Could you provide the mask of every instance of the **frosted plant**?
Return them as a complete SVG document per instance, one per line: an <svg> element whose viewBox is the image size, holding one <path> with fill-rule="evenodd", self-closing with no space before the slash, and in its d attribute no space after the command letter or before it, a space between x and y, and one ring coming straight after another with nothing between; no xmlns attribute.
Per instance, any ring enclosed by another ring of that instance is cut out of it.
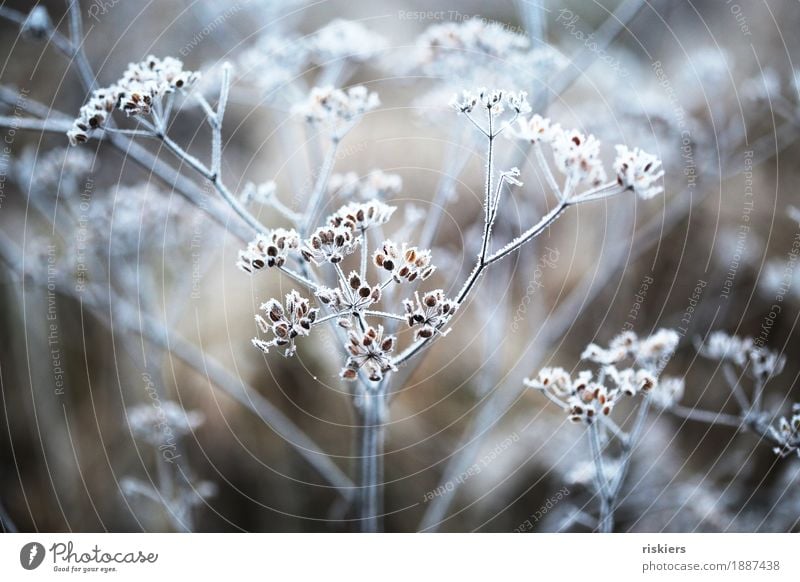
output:
<svg viewBox="0 0 800 582"><path fill-rule="evenodd" d="M284 354L289 357L296 352L295 338L309 335L312 326L317 319L318 309L310 307L308 299L302 298L296 290L286 295L284 304L274 299L269 300L260 307L266 313L266 318L258 314L254 317L262 333L271 332L274 337L269 342L255 337L252 341L253 345L264 353L268 353L271 347L286 347Z"/></svg>
<svg viewBox="0 0 800 582"><path fill-rule="evenodd" d="M709 334L704 344L698 339L698 353L706 358L719 362L722 366L725 380L739 409L739 415L728 414L679 405L677 396L668 409L675 415L695 421L716 425L733 427L740 430L753 432L766 442L772 444L774 453L782 457L797 451L798 441L797 427L800 419L797 414L800 405L793 404L791 419L777 418L777 413L766 410L763 404L765 387L770 380L782 372L786 363L786 355L767 349L763 344L763 338L740 337L721 331L716 331ZM751 384L748 389L744 384Z"/></svg>
<svg viewBox="0 0 800 582"><path fill-rule="evenodd" d="M600 506L597 527L602 532L612 532L619 496L629 470L633 451L641 437L651 402L665 405L682 394L682 380L674 378L659 378L661 371L677 349L679 337L675 330L661 329L642 339L630 330L619 334L605 348L594 343L587 346L581 357L585 361L595 364L597 369L585 369L573 375L562 368L542 368L536 376L525 380L526 386L541 393L563 410L571 421L586 426L594 472L593 480L594 494L599 500ZM616 405L626 397L633 398L641 396L632 428L628 432L613 421L612 414ZM606 457L613 442L622 450L617 457Z"/></svg>
<svg viewBox="0 0 800 582"><path fill-rule="evenodd" d="M360 119L363 115L379 106L380 102L376 93L368 91L364 86L357 86L344 90L328 86L314 88L306 101L294 107L294 112L304 117L307 122L324 126L334 141L340 141L344 136Z"/></svg>
<svg viewBox="0 0 800 582"><path fill-rule="evenodd" d="M122 494L135 501L145 499L162 508L170 521L178 531L191 531L193 522L191 513L193 508L216 494L216 485L208 481L195 481L184 465L178 470L174 462L182 456L182 439L191 434L206 421L203 412L186 410L175 401L155 399L150 403L135 405L126 411L127 421L133 436L151 446L156 454L156 483L129 476L124 477L119 483Z"/></svg>
<svg viewBox="0 0 800 582"><path fill-rule="evenodd" d="M290 252L299 248L300 240L296 230L279 228L267 234L261 234L248 244L247 248L239 252L239 260L236 265L245 272L250 273L266 268L281 267L285 265Z"/></svg>
<svg viewBox="0 0 800 582"><path fill-rule="evenodd" d="M366 427L364 439L380 449L391 380L399 365L416 355L454 324L453 317L489 265L514 252L558 218L567 206L632 190L641 196L650 193L613 180L587 195L574 193L571 185L559 193L559 205L538 223L498 250L492 249L494 227L505 188L522 186L519 169L496 172L492 162L496 137L530 110L524 93L483 89L463 92L450 102L457 113L466 117L488 141L490 163L487 174L480 250L473 270L457 295L448 298L442 290L412 291L412 297L395 302L395 290L429 280L436 270L431 252L409 242L379 238L395 214L395 208L377 199L346 203L325 219L326 224L313 229L310 220L298 216L299 228L310 233L301 240L299 249L287 244L282 255L274 244L272 255L281 257L284 268L294 263L299 271L292 278L308 285L321 306L319 314L297 290L283 302L273 299L263 305L268 317L257 316L260 329L275 336L270 340L255 339L254 344L264 352L275 345L287 346L286 355L296 354L295 337L314 335L314 327L329 322L347 330L343 342L346 357L340 377L355 383L354 405ZM621 394L647 392L656 384L654 372L608 369L602 373L617 383L606 388L602 380L567 395L573 418L589 422L594 414L607 414ZM361 104L374 101L363 88L357 93L355 110L349 104L350 94L329 89L313 89L309 101L297 110L312 126L332 120L346 127L369 109ZM563 134L570 145L558 145L558 158L574 189L602 174L598 140ZM318 208L321 192L338 193L348 199L367 188L375 193L400 187L398 183L375 171L366 181L345 175L315 186L311 208ZM371 455L362 471L364 489L360 513L367 529L376 527L374 509L380 502ZM637 344L640 366L657 369L659 361L675 347L663 331ZM412 344L399 351L398 340L378 319L394 327L401 321L414 331ZM243 252L242 257L263 256L273 233L257 237ZM338 282L333 287L316 282L326 279L314 270L331 270ZM255 272L252 259L244 260L246 271ZM348 271L343 266L353 259L358 267ZM335 147L341 135L336 131L330 134ZM390 308L394 302L402 309L399 313ZM592 167L587 170L584 161L591 160ZM624 345L628 357L632 348ZM262 258L255 267L268 262ZM332 174L326 165L324 175Z"/></svg>
<svg viewBox="0 0 800 582"><path fill-rule="evenodd" d="M794 404L792 407L793 416L789 419L782 417L777 421L777 426L771 426L769 432L776 444L772 450L782 458L794 453L800 458L800 404Z"/></svg>
<svg viewBox="0 0 800 582"><path fill-rule="evenodd" d="M311 55L312 62L323 65L332 61L349 60L358 63L364 62L374 57L387 48L387 43L383 36L368 29L362 23L343 19L335 19L309 36L306 42L307 49Z"/></svg>
<svg viewBox="0 0 800 582"><path fill-rule="evenodd" d="M413 227L384 233L400 215L389 202L402 186L397 177L375 171L352 186L353 180L331 183L339 144L366 114L380 106L377 94L360 85L344 88L331 81L298 94L299 83L290 92L297 120L316 132L324 147L320 167L312 169L313 182L302 212L278 203L278 185L271 181L245 186L240 193L229 189L223 175L222 127L231 90L231 67L222 66L216 95L197 87L198 76L175 59L151 57L140 63L132 63L118 83L92 93L67 135L74 146L99 136L152 170L243 242L238 267L253 276L282 273L296 286L282 299L266 298L254 324L260 334L252 343L262 353L278 347L287 357L307 348L320 325L328 324L337 336L340 376L346 383L358 421L358 481L353 508L360 527L370 532L380 528L383 442L392 394L400 390L401 368L447 335L489 267L511 256L550 227L570 206L631 192L646 198L661 191L659 165L637 150L634 159L617 164L614 178L607 181L600 140L575 130L565 131L549 121L549 136L516 134L508 128L524 128L516 121L530 113L526 92L495 88L519 86L519 67L540 58L520 35L477 21L429 34L454 39L454 46L438 52L436 39L428 43L430 60L442 64L458 51L475 50L486 58L484 65L471 68L482 84L502 76L504 82L464 92L451 101L459 115L475 127L486 148L485 177L474 262L465 280L433 285L430 277L446 277L456 269L437 270L428 235L415 240ZM572 416L591 427L605 424L616 403L631 393L642 395L646 403L670 344L662 339L651 342L627 368L619 362L584 379L591 387L572 386L564 398ZM497 168L498 137L504 132L511 138L550 148L551 161L542 154L540 163L557 202L553 209L515 234L497 225L504 199L517 191L523 206L530 206L520 171L514 167ZM212 134L208 162L191 154L173 136L176 109L193 104ZM185 177L143 148L137 149L139 137L148 139L212 186L218 198L204 205L197 182L175 179ZM360 40L353 27L340 26L311 38L308 51L337 50L358 54L324 40L325 35ZM312 453L313 463L340 491L354 489L334 464L321 461ZM335 191L350 190L351 195L328 217L318 216ZM265 225L249 209L258 203L279 210L269 216L281 224ZM119 130L111 116L124 112L136 125ZM502 59L508 64L491 73L493 59ZM181 343L183 358L196 361ZM471 80L465 75L459 78L460 89ZM93 87L93 78L83 75L85 86ZM85 60L75 39L73 52ZM457 66L452 66L450 80L459 75ZM560 184L552 168L565 177ZM545 123L541 116L530 124Z"/></svg>
<svg viewBox="0 0 800 582"><path fill-rule="evenodd" d="M615 179L608 181L601 157L601 143L594 135L585 135L577 130L565 130L558 124L537 114L527 119L523 117L516 120L516 124L510 123L509 136L529 142L533 146L537 160L553 192L566 201L586 201L612 196L622 191L630 190L643 199L649 199L663 192L662 179L664 175L659 159L637 148L631 149L621 144L616 146L617 155L613 165ZM563 184L559 184L551 168L553 164L564 177ZM545 146L549 146L553 160L552 164L547 160Z"/></svg>
<svg viewBox="0 0 800 582"><path fill-rule="evenodd" d="M103 129L114 111L121 111L130 117L137 117L140 123L155 131L162 130L169 118L175 93L190 88L199 78L198 73L183 70L183 65L180 60L169 57L162 60L154 56L150 56L140 63L131 63L121 78L114 84L108 87L95 90L90 99L80 110L80 115L74 122L73 127L67 134L71 144L86 142L95 130ZM152 118L154 125L150 125L147 118Z"/></svg>
<svg viewBox="0 0 800 582"><path fill-rule="evenodd" d="M349 172L342 174L335 174L331 175L328 186L330 196L339 196L343 198L357 198L363 200L385 200L399 193L402 189L402 179L399 175L386 173L377 168L361 178L356 172Z"/></svg>

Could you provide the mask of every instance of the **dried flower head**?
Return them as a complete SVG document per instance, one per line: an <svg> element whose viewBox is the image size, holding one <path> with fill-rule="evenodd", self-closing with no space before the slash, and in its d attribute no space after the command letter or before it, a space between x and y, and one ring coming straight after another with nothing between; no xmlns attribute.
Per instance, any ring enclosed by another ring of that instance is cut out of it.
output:
<svg viewBox="0 0 800 582"><path fill-rule="evenodd" d="M782 457L795 453L800 457L800 403L795 403L792 408L793 416L789 419L782 417L779 419L777 428L770 426L770 434L780 443L773 448L774 453Z"/></svg>
<svg viewBox="0 0 800 582"><path fill-rule="evenodd" d="M682 378L672 377L661 377L651 392L650 399L656 406L664 409L668 409L679 402L683 397L685 389L685 383Z"/></svg>
<svg viewBox="0 0 800 582"><path fill-rule="evenodd" d="M653 390L657 384L657 379L652 373L646 370L642 369L627 368L619 370L614 366L607 366L604 369L606 375L613 380L619 391L630 396L634 396L640 393L647 393Z"/></svg>
<svg viewBox="0 0 800 582"><path fill-rule="evenodd" d="M246 249L239 251L238 267L245 272L251 274L264 268L281 267L285 264L290 252L299 248L300 242L299 236L295 230L279 228L265 234L260 234L252 241L248 245Z"/></svg>
<svg viewBox="0 0 800 582"><path fill-rule="evenodd" d="M764 346L759 344L750 337L741 338L729 335L722 331L716 331L710 334L706 343L699 348L699 353L710 359L722 361L729 361L743 369L749 365L748 371L755 379L765 380L782 372L786 361L785 355L768 349Z"/></svg>
<svg viewBox="0 0 800 582"><path fill-rule="evenodd" d="M200 427L205 422L205 415L200 411L188 411L172 400L161 401L160 406L155 406L151 403L140 404L127 409L127 419L134 437L154 445L161 445L166 437L180 438Z"/></svg>
<svg viewBox="0 0 800 582"><path fill-rule="evenodd" d="M671 358L677 348L680 338L677 332L671 329L661 328L655 333L646 338L639 341L638 346L635 352L635 357L637 361L645 365L651 365L666 361Z"/></svg>
<svg viewBox="0 0 800 582"><path fill-rule="evenodd" d="M604 385L596 383L588 383L585 387L578 390L571 396L567 400L569 418L572 422L590 424L601 414L607 416L611 413L616 402L618 394L617 389L609 389Z"/></svg>
<svg viewBox="0 0 800 582"><path fill-rule="evenodd" d="M264 353L268 353L271 347L286 347L285 356L293 356L296 350L295 339L299 336L308 336L312 327L318 316L318 309L310 307L309 301L301 296L297 291L293 290L285 296L285 305L273 298L261 305L261 310L266 313L266 317L256 314L255 319L262 333L273 332L273 339L266 341L259 338L252 338L253 345Z"/></svg>
<svg viewBox="0 0 800 582"><path fill-rule="evenodd" d="M330 306L339 313L353 313L363 310L380 301L381 295L381 290L379 286L370 286L367 282L363 281L358 273L352 271L347 277L347 281L340 281L339 287L335 289L324 287L317 291L316 295L322 303Z"/></svg>
<svg viewBox="0 0 800 582"><path fill-rule="evenodd" d="M336 264L342 261L344 257L354 252L360 242L360 237L356 236L351 228L344 226L324 226L317 229L305 242L301 250L301 254L305 260L320 265L326 263Z"/></svg>
<svg viewBox="0 0 800 582"><path fill-rule="evenodd" d="M584 350L581 355L581 359L604 365L609 365L618 363L628 358L630 354L630 350L623 345L617 344L613 342L608 348L604 348L594 343L589 344Z"/></svg>
<svg viewBox="0 0 800 582"><path fill-rule="evenodd" d="M700 348L699 353L707 358L717 360L728 360L742 367L749 361L749 354L753 347L753 343L751 338L741 338L727 334L723 331L715 331L710 334L705 344Z"/></svg>
<svg viewBox="0 0 800 582"><path fill-rule="evenodd" d="M547 367L541 369L536 378L526 378L524 381L525 386L538 390L546 390L551 391L557 398L566 398L574 393L573 384L570 374L562 368L558 367Z"/></svg>
<svg viewBox="0 0 800 582"><path fill-rule="evenodd" d="M559 136L563 132L558 124L553 124L549 118L543 118L539 114L535 114L528 119L524 118L519 118L515 126L511 127L509 137L525 140L531 143L551 143L555 137Z"/></svg>
<svg viewBox="0 0 800 582"><path fill-rule="evenodd" d="M463 91L461 96L455 95L451 101L451 107L460 113L469 114L478 106L489 113L493 118L503 114L507 107L515 113L527 113L530 109L527 100L527 92L509 92L497 89L491 90L480 88L475 92Z"/></svg>
<svg viewBox="0 0 800 582"><path fill-rule="evenodd" d="M373 255L374 265L391 273L395 281L399 283L404 279L411 283L417 279L424 280L431 276L436 269L431 263L431 254L429 250L421 250L414 246L410 246L405 243L400 247L390 240L386 240L381 247Z"/></svg>
<svg viewBox="0 0 800 582"><path fill-rule="evenodd" d="M679 335L673 330L662 328L647 338L641 339L633 331L625 331L612 339L606 349L594 343L587 345L580 358L604 365L616 364L629 359L652 371L660 366L662 367L673 354L679 342Z"/></svg>
<svg viewBox="0 0 800 582"><path fill-rule="evenodd" d="M377 168L362 178L355 172L349 172L342 174L334 174L329 178L328 189L331 194L347 198L358 197L363 200L384 200L399 193L402 188L402 179L399 175L386 173Z"/></svg>
<svg viewBox="0 0 800 582"><path fill-rule="evenodd" d="M600 156L600 142L592 135L586 136L575 129L570 131L553 131L552 146L555 163L558 170L564 174L573 186L584 184L598 186L606 181L606 174Z"/></svg>
<svg viewBox="0 0 800 582"><path fill-rule="evenodd" d="M430 74L440 74L457 75L467 73L476 66L476 59L481 60L502 63L513 55L527 52L529 41L525 35L515 33L502 25L479 18L472 18L459 23L447 23L430 26L417 40L417 64Z"/></svg>
<svg viewBox="0 0 800 582"><path fill-rule="evenodd" d="M363 331L356 329L350 330L348 334L348 341L345 345L349 353L348 359L341 373L343 379L352 381L356 379L359 371L363 370L370 381L376 382L381 381L385 373L396 369L389 354L394 350L396 339L393 335L383 337L383 326L374 327L369 327Z"/></svg>
<svg viewBox="0 0 800 582"><path fill-rule="evenodd" d="M325 26L318 30L307 39L306 47L310 54L313 62L322 65L328 65L336 61L347 60L355 62L365 62L386 49L387 43L383 36L370 30L360 23L343 19L334 19Z"/></svg>
<svg viewBox="0 0 800 582"><path fill-rule="evenodd" d="M665 172L661 169L661 161L655 156L647 153L637 148L630 150L626 145L616 145L617 156L613 166L616 173L619 185L626 189L633 190L641 199L650 199L664 191L660 181Z"/></svg>
<svg viewBox="0 0 800 582"><path fill-rule="evenodd" d="M447 298L442 289L426 292L420 299L419 293L415 293L415 301L405 299L403 303L409 327L418 327L414 339L430 338L446 324L455 312L458 306L456 302Z"/></svg>
<svg viewBox="0 0 800 582"><path fill-rule="evenodd" d="M294 111L303 116L308 123L328 125L331 129L333 138L339 139L366 113L378 107L380 103L377 93L368 91L365 86L355 86L345 90L333 88L332 86L313 88L308 98L305 102L295 106Z"/></svg>
<svg viewBox="0 0 800 582"><path fill-rule="evenodd" d="M199 73L184 70L181 60L170 57L160 59L152 55L138 63L130 63L122 77L112 86L95 90L90 99L80 110L80 115L74 122L72 128L67 134L72 145L87 141L91 131L102 127L115 109L123 110L128 116L149 115L154 107L165 95L190 88L199 78Z"/></svg>
<svg viewBox="0 0 800 582"><path fill-rule="evenodd" d="M397 207L387 205L377 200L372 200L364 203L353 202L343 206L327 219L327 222L334 227L344 226L361 233L363 233L370 228L388 223Z"/></svg>
<svg viewBox="0 0 800 582"><path fill-rule="evenodd" d="M786 356L777 352L767 349L762 346L756 346L750 352L750 374L756 378L764 381L771 377L779 374L783 371L786 361Z"/></svg>

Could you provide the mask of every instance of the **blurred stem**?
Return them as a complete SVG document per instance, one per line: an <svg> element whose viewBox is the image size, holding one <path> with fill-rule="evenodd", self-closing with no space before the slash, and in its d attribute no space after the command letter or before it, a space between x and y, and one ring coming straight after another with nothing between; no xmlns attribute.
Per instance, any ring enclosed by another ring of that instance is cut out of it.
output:
<svg viewBox="0 0 800 582"><path fill-rule="evenodd" d="M303 237L307 236L318 211L331 174L334 167L338 150L340 139L334 139L332 144L328 149L327 153L317 176L317 179L309 201L306 217L300 233Z"/></svg>
<svg viewBox="0 0 800 582"><path fill-rule="evenodd" d="M15 533L18 531L14 523L5 509L5 508L0 500L0 527L4 533Z"/></svg>
<svg viewBox="0 0 800 582"><path fill-rule="evenodd" d="M613 502L609 488L604 464L602 454L602 449L596 422L592 422L589 426L588 433L593 462L595 469L594 481L597 494L600 499L600 515L598 528L601 533L610 533L613 528Z"/></svg>
<svg viewBox="0 0 800 582"><path fill-rule="evenodd" d="M359 491L357 509L361 532L376 532L381 530L380 513L381 515L383 487L383 471L382 456L384 447L386 398L383 389L374 390L366 386L356 407L359 424L359 436L358 440L359 454Z"/></svg>

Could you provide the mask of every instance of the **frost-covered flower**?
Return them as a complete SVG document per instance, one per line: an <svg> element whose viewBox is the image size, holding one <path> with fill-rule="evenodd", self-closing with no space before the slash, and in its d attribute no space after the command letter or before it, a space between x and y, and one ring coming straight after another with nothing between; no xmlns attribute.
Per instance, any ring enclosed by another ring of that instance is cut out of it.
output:
<svg viewBox="0 0 800 582"><path fill-rule="evenodd" d="M342 174L333 174L330 178L328 184L328 191L332 194L347 198L359 197L363 200L383 200L399 193L402 189L402 179L399 175L386 173L377 168L362 178L355 172L349 172Z"/></svg>
<svg viewBox="0 0 800 582"><path fill-rule="evenodd" d="M668 409L679 402L683 397L685 389L685 383L682 378L674 377L661 377L650 393L650 400L657 406L664 409Z"/></svg>
<svg viewBox="0 0 800 582"><path fill-rule="evenodd" d="M606 349L593 342L585 347L580 357L584 360L588 360L603 365L609 365L621 362L629 357L629 350L625 347L620 345L610 346Z"/></svg>
<svg viewBox="0 0 800 582"><path fill-rule="evenodd" d="M569 396L573 394L573 383L570 375L567 371L560 367L547 367L541 369L536 378L526 378L524 381L525 386L538 390L549 390L556 396L561 398Z"/></svg>
<svg viewBox="0 0 800 582"><path fill-rule="evenodd" d="M753 348L750 352L750 373L756 378L764 380L781 373L785 365L786 359L785 355L767 349L762 346L758 346Z"/></svg>
<svg viewBox="0 0 800 582"><path fill-rule="evenodd" d="M199 78L199 73L184 70L182 61L171 57L160 59L152 55L138 63L130 63L122 77L112 86L95 90L90 99L80 110L80 115L74 122L72 128L67 134L72 145L87 141L91 131L102 127L115 109L123 110L128 116L149 115L156 103L166 95L175 91L189 89Z"/></svg>
<svg viewBox="0 0 800 582"><path fill-rule="evenodd" d="M386 240L381 247L373 255L373 261L376 266L392 273L394 280L399 283L404 279L411 283L417 279L424 280L431 276L436 269L431 263L431 254L429 250L422 250L403 242L401 247L390 240Z"/></svg>
<svg viewBox="0 0 800 582"><path fill-rule="evenodd" d="M527 113L530 109L527 100L527 92L509 92L497 89L490 90L485 88L481 88L474 92L464 90L460 96L456 95L452 98L450 106L460 113L469 114L478 106L489 113L493 117L499 116L508 108L516 113Z"/></svg>
<svg viewBox="0 0 800 582"><path fill-rule="evenodd" d="M632 331L623 332L611 340L606 348L594 343L588 345L581 355L581 359L588 360L606 366L617 364L626 360L634 361L652 372L664 364L673 355L680 339L676 331L662 328L652 335L645 338L640 338Z"/></svg>
<svg viewBox="0 0 800 582"><path fill-rule="evenodd" d="M518 34L495 22L490 22L480 18L472 18L460 23L447 23L434 25L428 28L416 41L416 64L430 74L456 75L470 72L470 65L473 69L481 59L488 60L501 64L514 55L526 53L529 47L529 39L524 35Z"/></svg>
<svg viewBox="0 0 800 582"><path fill-rule="evenodd" d="M415 294L415 301L405 299L403 303L409 327L418 327L414 339L430 338L448 322L455 312L458 306L456 302L446 297L443 290L439 289L424 294L420 300L419 293Z"/></svg>
<svg viewBox="0 0 800 582"><path fill-rule="evenodd" d="M536 378L528 378L523 382L527 387L548 392L552 399L559 401L573 422L592 423L598 415L607 415L611 412L620 392L617 388L610 388L595 380L591 371L587 370L580 371L574 379L562 368L543 368L538 374Z"/></svg>
<svg viewBox="0 0 800 582"><path fill-rule="evenodd" d="M661 162L656 156L647 153L637 148L630 150L626 145L616 145L617 156L613 166L616 173L619 185L626 189L632 189L641 199L650 199L664 191L660 181L665 172L661 169Z"/></svg>
<svg viewBox="0 0 800 582"><path fill-rule="evenodd" d="M631 396L635 396L641 392L646 393L650 392L657 384L657 380L653 374L647 370L630 368L618 369L614 366L608 366L603 369L607 376L611 378L621 392Z"/></svg>
<svg viewBox="0 0 800 582"><path fill-rule="evenodd" d="M606 174L600 156L600 142L592 135L586 136L576 130L555 132L551 141L555 163L559 171L563 173L574 186L585 184L593 186L598 186L606 181Z"/></svg>
<svg viewBox="0 0 800 582"><path fill-rule="evenodd" d="M256 337L252 339L253 345L264 353L268 353L271 347L286 347L285 356L293 356L296 350L295 338L309 335L312 325L317 318L319 309L310 307L309 301L301 296L297 291L293 290L285 296L285 305L273 298L261 305L261 310L266 313L266 317L256 314L255 319L262 333L267 333L271 331L274 337L269 342Z"/></svg>
<svg viewBox="0 0 800 582"><path fill-rule="evenodd" d="M329 64L333 61L346 60L357 62L365 62L386 49L387 41L383 36L368 29L361 23L343 19L335 19L308 37L306 44L307 49L311 55L312 61L321 65Z"/></svg>
<svg viewBox="0 0 800 582"><path fill-rule="evenodd" d="M539 114L535 114L528 119L524 118L520 118L515 125L510 128L509 137L513 137L534 143L551 143L554 138L559 135L562 131L558 124L553 124L549 118L543 118Z"/></svg>
<svg viewBox="0 0 800 582"><path fill-rule="evenodd" d="M317 291L316 295L322 303L329 305L336 311L342 313L351 313L360 311L379 301L381 297L381 290L379 286L371 286L360 278L359 274L353 271L348 276L346 281L340 281L339 287L335 289L325 287Z"/></svg>
<svg viewBox="0 0 800 582"><path fill-rule="evenodd" d="M574 395L570 396L567 400L569 419L574 422L580 422L586 424L592 424L600 414L607 416L611 413L616 402L617 398L619 392L615 389L610 389L601 384L595 383L589 383L586 387L576 391Z"/></svg>
<svg viewBox="0 0 800 582"><path fill-rule="evenodd" d="M363 203L353 202L343 206L328 218L326 222L335 227L344 226L362 233L371 227L380 226L387 223L396 209L396 207L388 205L378 200L373 200Z"/></svg>
<svg viewBox="0 0 800 582"><path fill-rule="evenodd" d="M301 72L308 59L308 48L304 42L296 38L277 35L271 31L260 36L254 44L240 52L236 58L236 64L235 69L239 74L240 79L268 94L293 82ZM208 74L204 75L203 86L207 85L209 90L219 90L219 74L214 74L218 69L214 69ZM208 77L208 83L204 82Z"/></svg>
<svg viewBox="0 0 800 582"><path fill-rule="evenodd" d="M239 259L236 266L249 274L267 267L281 267L285 264L290 252L299 248L300 242L299 236L295 230L279 228L264 234L260 234L252 241L248 245L246 249L239 251Z"/></svg>
<svg viewBox="0 0 800 582"><path fill-rule="evenodd" d="M21 34L28 39L40 40L45 40L53 30L53 23L46 8L40 3L33 7L23 23L20 29Z"/></svg>
<svg viewBox="0 0 800 582"><path fill-rule="evenodd" d="M301 249L301 254L305 260L320 265L324 263L340 263L344 257L354 252L360 241L360 237L356 236L351 228L344 226L324 226L317 229L305 242Z"/></svg>
<svg viewBox="0 0 800 582"><path fill-rule="evenodd" d="M800 457L800 403L795 403L792 408L793 416L789 419L782 417L779 419L777 428L770 426L770 434L780 443L773 448L774 453L782 457L795 453Z"/></svg>
<svg viewBox="0 0 800 582"><path fill-rule="evenodd" d="M635 352L637 361L644 363L655 363L662 362L670 358L674 354L680 340L678 333L671 329L661 328L655 333L644 339L641 339Z"/></svg>
<svg viewBox="0 0 800 582"><path fill-rule="evenodd" d="M699 347L699 353L709 359L732 362L741 368L748 366L748 372L757 380L765 380L782 372L786 361L785 355L768 349L764 346L757 343L750 337L740 338L736 336L732 336L722 331L716 331L710 334L705 344Z"/></svg>
<svg viewBox="0 0 800 582"><path fill-rule="evenodd" d="M64 198L75 196L83 186L87 176L92 170L94 162L93 154L82 149L68 148L57 148L46 151L42 151L32 147L26 147L15 163L10 165L10 174L19 187L35 196L43 196ZM0 174L6 169L0 165Z"/></svg>
<svg viewBox="0 0 800 582"><path fill-rule="evenodd" d="M705 344L700 348L699 353L707 358L717 360L728 360L740 366L744 366L748 362L750 352L754 346L751 338L741 338L727 334L723 331L715 331L710 334Z"/></svg>
<svg viewBox="0 0 800 582"><path fill-rule="evenodd" d="M380 381L385 373L396 369L389 354L394 350L396 339L393 335L383 337L383 326L374 327L369 327L362 332L359 328L351 330L348 334L348 341L345 345L349 353L349 357L341 373L343 379L352 381L356 379L359 371L363 370L370 381L376 382Z"/></svg>
<svg viewBox="0 0 800 582"><path fill-rule="evenodd" d="M342 137L344 132L348 129L366 113L378 107L380 103L377 93L368 91L366 87L358 85L345 90L333 88L332 86L313 88L307 100L294 108L294 112L303 116L307 122L327 125L332 128L334 140Z"/></svg>
<svg viewBox="0 0 800 582"><path fill-rule="evenodd" d="M170 400L160 402L158 407L152 403L146 403L137 405L128 409L126 413L128 422L134 437L154 445L161 445L166 438L180 438L200 427L205 422L205 415L200 411L186 411L179 403Z"/></svg>

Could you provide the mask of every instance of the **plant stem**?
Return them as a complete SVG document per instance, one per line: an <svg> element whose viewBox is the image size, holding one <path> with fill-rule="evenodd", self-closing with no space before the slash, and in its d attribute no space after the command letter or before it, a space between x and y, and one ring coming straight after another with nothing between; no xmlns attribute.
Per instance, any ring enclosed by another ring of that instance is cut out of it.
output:
<svg viewBox="0 0 800 582"><path fill-rule="evenodd" d="M359 491L357 509L361 532L376 532L381 530L380 516L382 504L383 465L382 460L384 437L385 432L384 425L386 402L383 390L375 390L367 386L363 390L360 400L356 407L359 424Z"/></svg>
<svg viewBox="0 0 800 582"><path fill-rule="evenodd" d="M589 425L588 433L595 471L594 479L596 492L600 499L600 517L598 526L600 533L610 533L613 528L613 502L609 488L602 456L602 450L596 421Z"/></svg>

